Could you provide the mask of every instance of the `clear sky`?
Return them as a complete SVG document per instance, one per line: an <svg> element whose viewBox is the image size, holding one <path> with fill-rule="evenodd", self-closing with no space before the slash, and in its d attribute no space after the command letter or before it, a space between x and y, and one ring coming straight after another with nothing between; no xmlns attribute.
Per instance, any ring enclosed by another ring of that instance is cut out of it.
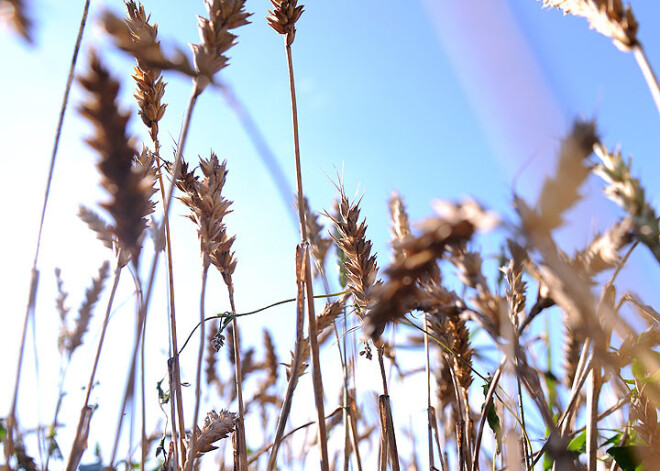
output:
<svg viewBox="0 0 660 471"><path fill-rule="evenodd" d="M404 198L413 222L432 213L430 202L435 198L457 199L468 194L510 219L509 203L514 190L534 203L545 173L551 171L559 141L576 117L596 118L601 136L610 147L620 143L657 209L660 191L660 118L632 55L620 52L609 39L589 29L585 20L543 10L536 0L417 0L405 2L362 1L309 2L299 24L293 49L298 98L304 185L314 210L331 209L339 174L349 195L363 195L362 209L382 267L389 262L388 197L396 189ZM4 163L3 228L0 232L2 316L0 377L11 378L0 390L1 416L8 410L37 228L54 131L83 1L31 1L37 44L31 48L4 29L0 35L3 70L0 76L0 157ZM245 311L296 294L293 261L298 232L272 178L231 109L217 93L207 89L195 111L185 157L192 162L212 149L228 161L229 174L225 194L236 203L227 223L229 232L237 235L236 309ZM82 92L74 86L55 171L40 260L41 281L37 309L37 345L52 356L40 359L42 391L57 381L57 358L54 266L61 267L74 311L102 260L110 256L75 216L79 203L95 208L106 197L97 185L96 156L83 142L91 128L76 115ZM254 118L291 187L295 187L289 96L283 41L265 22L268 0L247 1L252 23L238 30L238 45L230 51L231 63L221 74ZM187 332L198 319L199 256L195 230L181 206L173 207L177 299L181 331ZM130 129L141 139L148 138L132 101L131 59L115 52L95 20L105 7L123 15L120 1L93 1L77 71L86 70L88 50L98 49L122 83L123 106L134 111ZM601 194L602 183L594 177L586 187L587 200L571 215L574 228L562 234L567 251L585 244L622 212ZM144 1L159 27L159 37L165 46L198 42L195 14L205 14L202 1ZM171 156L190 89L187 79L170 73L164 99L169 105L160 128L165 157ZM622 282L657 307L659 267L641 246L633 257ZM640 24L639 36L653 65L660 68L660 3L640 0L631 3ZM245 322L244 332L258 332L263 325L274 331L281 359L287 359L293 336L293 309L284 306ZM105 352L117 368L99 381L123 383L127 352L120 340ZM222 279L216 277L207 304L210 313L228 309ZM165 319L163 275L149 316L155 327ZM133 328L133 312L123 309L112 323L111 336ZM82 384L86 379L86 358L78 358L72 378ZM34 375L25 375L22 392L35 393ZM50 417L53 395L41 398L43 416ZM163 359L166 343L154 338L148 341ZM495 242L479 241L493 254L502 238L496 235ZM128 276L119 301L128 302L131 288ZM101 310L87 340L97 340ZM66 412L76 415L80 406L73 400ZM19 412L33 402L20 398ZM29 372L35 363L29 354L26 364ZM261 334L245 338L259 343Z"/></svg>

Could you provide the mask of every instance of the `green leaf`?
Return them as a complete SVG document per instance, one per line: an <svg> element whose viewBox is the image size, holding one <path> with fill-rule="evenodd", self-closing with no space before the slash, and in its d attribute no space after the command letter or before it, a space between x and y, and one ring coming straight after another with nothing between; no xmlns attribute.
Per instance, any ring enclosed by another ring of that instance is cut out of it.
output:
<svg viewBox="0 0 660 471"><path fill-rule="evenodd" d="M162 388L162 384L164 380L164 378L157 382L157 387L159 402L161 405L166 404L168 403L170 398L170 393L169 392L165 392Z"/></svg>
<svg viewBox="0 0 660 471"><path fill-rule="evenodd" d="M608 449L607 452L615 461L623 471L644 471L644 465L638 462L635 450L640 448L644 448L646 447L632 446L622 446L620 447L616 446Z"/></svg>
<svg viewBox="0 0 660 471"><path fill-rule="evenodd" d="M497 446L495 453L497 454L501 453L502 443L502 432L500 420L496 412L493 401L491 401L486 416L489 426L495 435ZM491 383L490 377L483 386L483 391L484 397L486 397ZM483 410L485 403L484 401L481 408Z"/></svg>
<svg viewBox="0 0 660 471"><path fill-rule="evenodd" d="M654 383L660 381L660 371L649 372L642 362L637 358L635 358L632 363L632 372L635 378L640 381L644 383ZM652 351L651 353L656 357L655 360L660 362L660 353Z"/></svg>
<svg viewBox="0 0 660 471"><path fill-rule="evenodd" d="M602 444L601 447L604 447L609 445L613 445L617 443L620 443L621 439L621 433L617 433L611 437Z"/></svg>
<svg viewBox="0 0 660 471"><path fill-rule="evenodd" d="M6 437L7 433L7 431L4 426L4 420L2 419L0 419L0 441L4 441Z"/></svg>
<svg viewBox="0 0 660 471"><path fill-rule="evenodd" d="M543 466L543 470L545 471L549 471L553 468L554 461L550 456L548 453L544 453Z"/></svg>
<svg viewBox="0 0 660 471"><path fill-rule="evenodd" d="M568 446L568 450L581 454L586 452L586 429L579 434L573 438L570 442Z"/></svg>
<svg viewBox="0 0 660 471"><path fill-rule="evenodd" d="M348 278L348 271L346 267L347 257L344 252L340 247L336 247L337 256L337 260L339 271L339 282L342 289L345 289L348 284L349 279Z"/></svg>

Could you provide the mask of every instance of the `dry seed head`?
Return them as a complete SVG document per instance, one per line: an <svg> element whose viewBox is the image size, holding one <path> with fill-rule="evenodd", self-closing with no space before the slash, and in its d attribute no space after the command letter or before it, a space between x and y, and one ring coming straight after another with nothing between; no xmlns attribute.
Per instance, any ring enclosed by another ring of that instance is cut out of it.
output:
<svg viewBox="0 0 660 471"><path fill-rule="evenodd" d="M338 316L344 311L346 301L348 296L344 295L339 300L329 303L327 303L322 312L317 317L317 327L319 336L324 331L333 325Z"/></svg>
<svg viewBox="0 0 660 471"><path fill-rule="evenodd" d="M32 34L33 24L28 12L28 2L23 0L0 0L0 12L5 23L11 22L13 27L28 43L33 44L33 39Z"/></svg>
<svg viewBox="0 0 660 471"><path fill-rule="evenodd" d="M340 186L340 201L336 217L326 213L335 225L336 233L333 238L346 257L345 266L349 283L349 287L355 299L356 303L362 312L360 317L363 317L367 311L369 303L368 291L375 283L378 270L376 260L376 255L371 255L372 244L370 240L366 239L366 223L364 219L360 222L360 211L359 206L360 200L351 204Z"/></svg>
<svg viewBox="0 0 660 471"><path fill-rule="evenodd" d="M304 5L297 5L297 0L270 0L274 8L268 11L270 15L267 19L268 23L277 33L285 35L286 44L289 46L294 42L296 30L295 24L302 14L304 10Z"/></svg>
<svg viewBox="0 0 660 471"><path fill-rule="evenodd" d="M475 224L466 218L467 213L462 211L460 203L447 213L450 219L436 217L425 220L420 225L422 232L419 236L410 237L401 247L408 255L403 259L392 263L385 271L388 276L388 281L371 289L368 294L373 301L368 314L368 319L364 332L375 340L379 338L387 324L398 319L417 306L423 295L423 290L418 283L427 281L432 270L437 269L436 261L443 256L448 245L470 239L475 230ZM469 218L477 223L483 218L475 217L473 213Z"/></svg>
<svg viewBox="0 0 660 471"><path fill-rule="evenodd" d="M218 413L212 410L208 412L204 422L204 426L200 431L199 427L195 426L195 432L197 436L195 455L192 450L188 448L188 455L187 460L197 459L203 454L218 448L214 443L229 436L229 434L235 431L237 418L235 413L223 410Z"/></svg>
<svg viewBox="0 0 660 471"><path fill-rule="evenodd" d="M632 176L630 159L627 163L622 158L620 150L611 152L599 141L594 147L595 152L602 161L593 171L600 175L608 184L604 193L623 208L632 218L635 224L635 237L647 246L659 262L660 260L660 230L659 221L655 210L646 199L644 190L639 179Z"/></svg>
<svg viewBox="0 0 660 471"><path fill-rule="evenodd" d="M92 52L90 60L90 69L86 76L79 78L80 83L89 93L87 100L81 107L79 112L94 125L94 135L87 139L87 143L99 153L100 157L98 167L103 177L101 183L111 196L111 201L102 205L112 216L115 221L113 230L117 237L120 247L129 253L136 267L141 247L141 237L146 226L146 216L153 211L153 204L149 199L153 190L153 180L139 175L134 169L133 162L136 152L130 143L126 134L126 128L129 114L120 111L116 103L119 85L109 74L96 55Z"/></svg>
<svg viewBox="0 0 660 471"><path fill-rule="evenodd" d="M197 93L201 93L205 86L212 81L214 75L227 65L228 59L225 54L229 48L236 44L237 36L228 31L250 23L247 19L251 14L244 11L245 0L205 0L205 4L209 17L198 17L198 30L200 38L200 43L191 45L193 52L194 64L199 76Z"/></svg>
<svg viewBox="0 0 660 471"><path fill-rule="evenodd" d="M572 262L576 264L587 276L593 276L605 270L613 268L619 264L620 260L619 252L622 248L631 243L634 235L634 223L631 218L627 217L618 222L603 234L598 234L592 241L587 248L575 254Z"/></svg>
<svg viewBox="0 0 660 471"><path fill-rule="evenodd" d="M583 345L586 339L582 333L573 328L565 315L564 314L565 330L563 350L564 354L564 383L566 387L571 388L577 371L577 368Z"/></svg>
<svg viewBox="0 0 660 471"><path fill-rule="evenodd" d="M277 382L278 376L278 368L279 364L276 349L271 335L268 330L264 329L263 332L263 336L265 352L265 356L264 365L268 375L266 380L261 387L262 390L268 389L270 386L274 386Z"/></svg>
<svg viewBox="0 0 660 471"><path fill-rule="evenodd" d="M198 235L200 242L202 257L204 266L208 267L212 261L212 255L219 249L224 251L231 247L233 239L227 239L226 232L226 227L223 221L224 216L230 212L229 208L232 202L226 199L222 194L227 172L226 167L226 161L220 163L215 153L211 152L210 159L200 159L200 165L204 178L193 185L183 187L186 193L180 200L190 209L192 214L188 216L198 227ZM235 265L235 260L225 268L232 272ZM227 262L226 257L222 258L221 252L222 263Z"/></svg>
<svg viewBox="0 0 660 471"><path fill-rule="evenodd" d="M555 175L551 177L546 177L536 207L536 211L523 220L525 230L541 233L548 233L552 230L558 228L563 222L563 213L575 204L581 197L579 189L591 171L587 158L593 151L593 147L597 140L594 121L586 122L576 121L568 137L561 144Z"/></svg>
<svg viewBox="0 0 660 471"><path fill-rule="evenodd" d="M565 14L570 14L586 18L589 22L591 28L612 39L617 47L623 51L628 51L638 44L637 36L638 24L629 5L624 6L622 0L544 0L543 6L560 8Z"/></svg>
<svg viewBox="0 0 660 471"><path fill-rule="evenodd" d="M390 218L391 216L392 247L394 260L399 260L405 257L405 253L400 249L400 244L404 242L411 234L410 229L410 225L407 212L404 204L397 192L394 192L389 200Z"/></svg>
<svg viewBox="0 0 660 471"><path fill-rule="evenodd" d="M96 233L97 239L101 240L104 246L112 249L115 241L112 229L96 212L82 205L80 205L78 209L78 216L82 221L86 223L89 228Z"/></svg>
<svg viewBox="0 0 660 471"><path fill-rule="evenodd" d="M85 293L85 298L79 310L79 313L75 323L75 329L67 334L66 345L66 349L70 357L75 349L83 343L83 335L87 332L94 308L99 299L105 283L109 275L110 266L108 261L104 261L98 272L98 276L92 280L92 286L87 289Z"/></svg>
<svg viewBox="0 0 660 471"><path fill-rule="evenodd" d="M112 36L117 47L136 58L142 66L163 70L176 70L186 75L194 77L197 73L184 53L180 48L176 48L172 57L166 57L160 46L160 42L151 37L156 31L155 25L146 27L142 24L138 29L137 26L141 21L131 19L130 27L127 22L108 11L102 13L101 21L106 32ZM131 27L136 27L135 31Z"/></svg>

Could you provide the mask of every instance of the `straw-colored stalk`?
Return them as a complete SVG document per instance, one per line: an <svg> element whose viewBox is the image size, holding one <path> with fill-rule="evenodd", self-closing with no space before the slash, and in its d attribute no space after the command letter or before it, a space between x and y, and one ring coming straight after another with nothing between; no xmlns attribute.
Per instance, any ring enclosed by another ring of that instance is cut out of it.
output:
<svg viewBox="0 0 660 471"><path fill-rule="evenodd" d="M292 111L292 121L297 188L297 200L301 237L303 243L307 243L308 237L304 209L304 199L299 139L297 104L291 46L295 37L295 24L303 12L303 5L297 6L297 0L270 0L274 8L269 13L268 22L275 31L285 36L285 46L289 79ZM305 283L307 302L308 323L312 364L312 377L315 403L317 412L318 433L317 437L320 454L321 470L328 471L329 462L327 444L322 378L320 370L318 336L314 303L313 280L309 258L309 252L305 249ZM269 470L274 464L270 461Z"/></svg>

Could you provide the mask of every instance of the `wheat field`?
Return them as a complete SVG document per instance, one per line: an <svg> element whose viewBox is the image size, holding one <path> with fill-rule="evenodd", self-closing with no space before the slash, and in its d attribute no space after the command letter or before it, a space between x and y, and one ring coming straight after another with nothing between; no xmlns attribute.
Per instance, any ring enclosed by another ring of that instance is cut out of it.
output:
<svg viewBox="0 0 660 471"><path fill-rule="evenodd" d="M2 148L7 164L3 285L2 466L6 470L273 470L277 469L366 470L654 470L660 461L660 315L657 310L660 251L657 162L652 159L660 109L660 88L652 66L660 59L660 40L651 7L614 0L554 0L455 5L427 0L406 5L306 5L293 0L205 0L194 6L133 0L75 5L4 0L0 4L10 62L3 72ZM576 100L559 106L550 87L562 88ZM548 57L542 68L530 54L533 41ZM562 56L576 69L550 70ZM537 31L521 28L533 14Z"/></svg>

